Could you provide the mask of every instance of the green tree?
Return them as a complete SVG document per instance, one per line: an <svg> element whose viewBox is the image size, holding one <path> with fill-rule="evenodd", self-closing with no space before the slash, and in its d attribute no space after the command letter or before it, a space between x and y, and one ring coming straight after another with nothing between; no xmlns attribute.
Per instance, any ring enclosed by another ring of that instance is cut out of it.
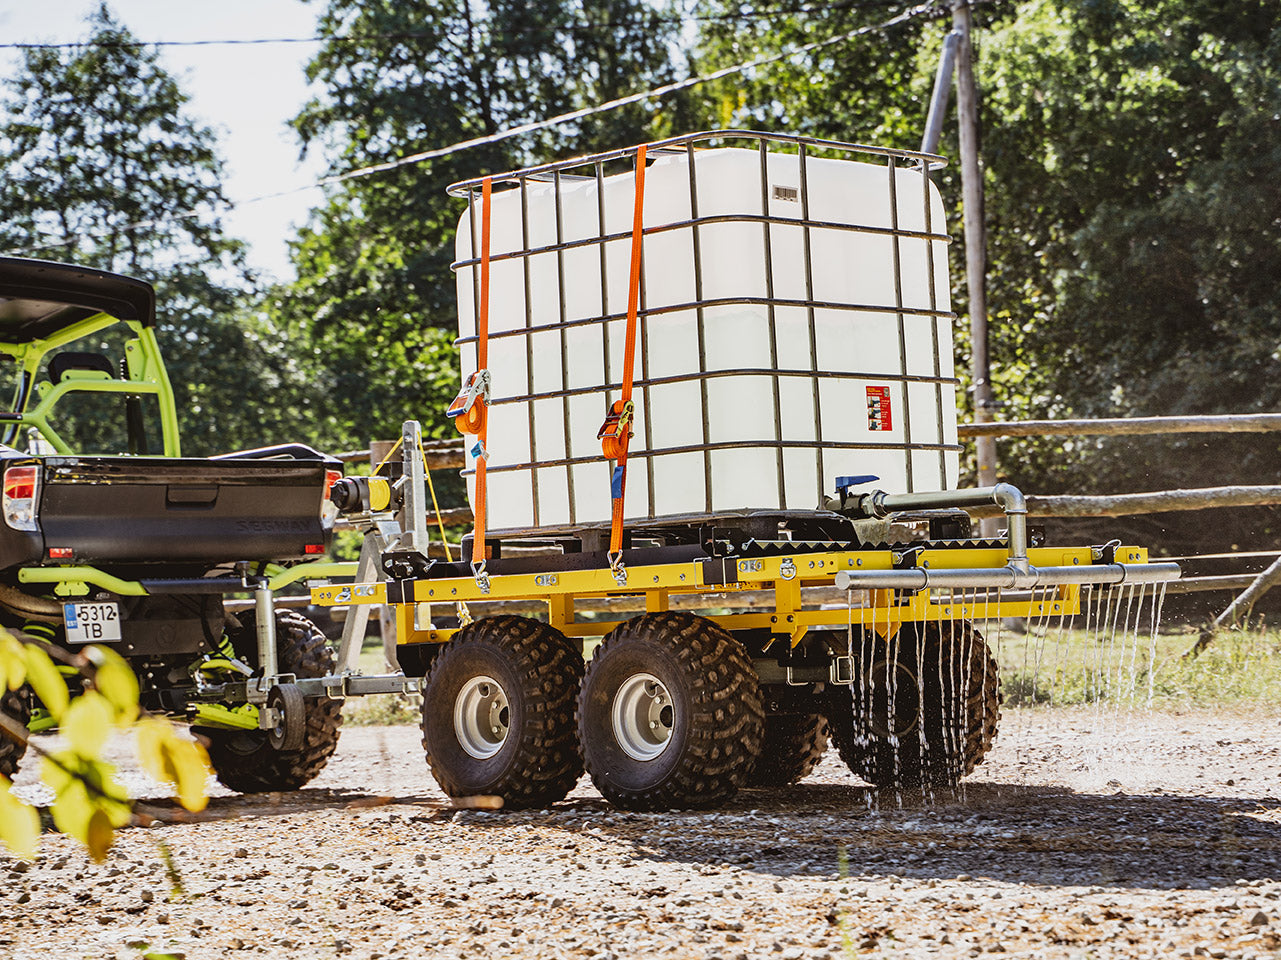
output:
<svg viewBox="0 0 1281 960"><path fill-rule="evenodd" d="M992 240L992 300L1002 312L997 363L1017 355L1026 366L1017 388L1004 391L1011 416L1103 416L1255 412L1281 409L1281 291L1272 280L1281 268L1281 140L1276 121L1281 102L1281 4L1268 0L1224 6L1196 0L1106 0L1084 6L1035 0L985 37L982 54L988 123L985 138ZM1274 483L1281 450L1272 436L1080 442L1056 449L1009 443L1002 452L1008 474L1026 486L1069 491L1147 489L1232 483ZM1210 529L1194 529L1186 517L1133 522L1130 529L1181 550L1214 544L1252 543L1281 529L1277 510L1225 512Z"/></svg>
<svg viewBox="0 0 1281 960"><path fill-rule="evenodd" d="M72 654L38 639L0 629L0 694L7 706L31 693L58 724L64 743L58 750L33 742L24 722L6 709L0 711L0 743L3 747L4 770L0 772L0 843L25 860L35 858L41 827L38 810L11 793L15 759L29 748L41 759L41 779L55 798L49 809L55 827L84 844L95 861L103 862L113 842L115 830L130 822L132 802L116 775L116 767L104 758L108 738L115 730L135 732L139 761L154 778L175 784L178 801L189 811L204 809L209 765L203 746L180 735L169 720L140 711L138 681L125 660L109 647L91 646ZM73 698L69 687L79 687Z"/></svg>
<svg viewBox="0 0 1281 960"><path fill-rule="evenodd" d="M0 249L128 273L151 281L157 288L160 331L177 397L186 453L210 453L277 439L270 430L269 402L246 400L263 396L254 382L271 365L268 351L242 324L240 315L251 280L244 267L242 244L226 236L221 219L227 207L214 133L186 114L187 97L151 50L147 49L102 4L89 18L85 44L72 49L34 48L25 50L17 72L5 80L4 116L0 121Z"/></svg>
<svg viewBox="0 0 1281 960"><path fill-rule="evenodd" d="M1281 291L1274 282L1281 256L1281 140L1275 120L1281 108L1281 3L1269 0L1224 5L1204 0L1029 1L976 7L977 75L981 96L994 376L1006 418L1275 411L1281 403ZM940 42L951 22L922 19L765 68L741 83L724 81L706 103L707 113L726 121L904 147L918 143ZM1275 439L1245 438L1000 442L1004 475L1035 492L1123 491L1236 482L1273 483L1281 454ZM712 66L830 37L892 13L879 3L835 1L796 12L792 4L764 2L748 18L737 3L702 0L699 62ZM1180 549L1254 541L1279 527L1276 511L1239 512L1208 529L1182 520L1130 522L1128 532ZM944 195L953 199L953 292L964 294L958 182L954 164L940 177ZM955 124L948 124L940 152L956 155ZM966 371L966 336L958 328L958 370ZM963 294L952 301L962 318L968 308Z"/></svg>
<svg viewBox="0 0 1281 960"><path fill-rule="evenodd" d="M484 5L452 0L329 0L320 19L320 32L329 39L308 67L308 76L324 90L295 120L305 149L325 148L334 174L390 161L617 97L668 80L674 20L646 0L498 0ZM395 436L404 417L417 416L434 432L449 427L440 414L457 387L454 326L453 240L462 205L444 192L451 182L595 147L633 144L665 129L671 115L654 106L636 105L559 129L543 131L334 185L293 247L298 281L274 294L272 311L292 337L307 343L312 380L330 400L323 430L361 443L371 435Z"/></svg>
<svg viewBox="0 0 1281 960"><path fill-rule="evenodd" d="M793 0L762 0L749 5L731 0L693 0L692 11L698 30L693 57L700 72L776 54L867 28L866 33L708 84L693 95L703 123L718 127L742 126L771 132L799 134L874 145L917 149L928 104L933 67L930 62L942 33L936 22L946 13L920 15L881 30L874 27L898 15L909 4L882 0L835 0L798 4Z"/></svg>

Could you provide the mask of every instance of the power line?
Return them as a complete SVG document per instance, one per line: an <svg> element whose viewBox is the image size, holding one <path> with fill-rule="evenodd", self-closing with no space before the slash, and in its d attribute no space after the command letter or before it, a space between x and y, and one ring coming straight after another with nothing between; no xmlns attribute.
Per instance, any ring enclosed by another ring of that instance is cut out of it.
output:
<svg viewBox="0 0 1281 960"><path fill-rule="evenodd" d="M510 33L535 34L608 31L630 26L700 22L710 23L775 19L780 17L837 10L869 10L895 6L899 0L828 0L828 2L774 9L758 8L743 11L670 17L644 15L617 22L584 20L555 24L522 26L504 25L503 30ZM115 49L316 44L324 43L361 44L379 41L399 41L439 38L438 32L389 32L363 35L332 36L236 38L184 40L148 40L125 39L46 42L0 42L0 50L68 50L92 48Z"/></svg>
<svg viewBox="0 0 1281 960"><path fill-rule="evenodd" d="M35 50L59 50L93 48L115 49L122 48L132 49L150 47L187 47L315 43L330 40L365 39L361 38L328 38L320 36L302 37L263 38L147 41L141 40L101 40L91 39L79 41L53 42L18 42L0 43L0 49ZM413 36L426 36L422 34L385 34L376 35L378 39Z"/></svg>
<svg viewBox="0 0 1281 960"><path fill-rule="evenodd" d="M789 50L722 68L707 74L690 77L631 95L544 119L508 128L486 136L474 138L323 178L310 184L229 203L233 207L266 201L338 184L461 152L614 110L632 104L662 97L685 89L813 52L875 32L886 30L939 10L935 0L928 0L879 23L862 26L835 36L801 45ZM173 213L163 218L126 224L118 229L120 233L154 227L166 222L199 216L202 210L191 209ZM6 255L21 255L41 250L67 246L76 241L70 240L38 244L20 251L8 251Z"/></svg>
<svg viewBox="0 0 1281 960"><path fill-rule="evenodd" d="M546 119L512 127L487 136L475 138L324 178L314 185L300 189L332 185L463 151L620 108L635 103L657 98L698 85L792 58L801 54L811 52L870 33L890 28L935 10L935 3L930 0L881 23L861 27L836 36L802 45L784 53L771 55L720 69L708 74L688 78L591 107L583 108Z"/></svg>

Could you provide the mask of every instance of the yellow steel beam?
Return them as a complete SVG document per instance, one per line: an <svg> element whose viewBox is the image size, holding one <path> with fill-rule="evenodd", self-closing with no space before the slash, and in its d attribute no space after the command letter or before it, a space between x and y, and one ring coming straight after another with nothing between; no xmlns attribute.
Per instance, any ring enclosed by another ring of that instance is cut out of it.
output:
<svg viewBox="0 0 1281 960"><path fill-rule="evenodd" d="M549 624L554 628L568 635L568 629L574 622L574 599L572 595L564 594L557 594L548 598L548 606Z"/></svg>
<svg viewBox="0 0 1281 960"><path fill-rule="evenodd" d="M892 551L883 549L740 559L737 583L704 583L701 564L692 561L630 568L627 584L619 586L608 568L489 576L489 593L484 593L473 577L418 580L413 583L414 601L425 602L525 599L570 594L581 596L611 596L642 595L658 589L676 593L710 592L731 593L741 590L781 588L786 594L803 586L830 585L837 573L843 570L885 571L893 568ZM1007 557L1002 549L923 550L918 561L922 567L938 569L1000 568ZM385 602L385 584L332 585L313 588L313 601L321 605ZM1034 548L1028 552L1033 566L1090 565L1090 548ZM1118 558L1125 562L1146 562L1146 549L1120 548Z"/></svg>
<svg viewBox="0 0 1281 960"><path fill-rule="evenodd" d="M855 624L870 627L885 637L894 633L902 622L932 619L984 619L1070 615L1079 611L1080 587L1064 586L1032 592L1030 600L1000 600L1001 591L934 590L907 595L891 590L868 590L868 605L830 610L804 610L802 587L830 586L838 572L892 570L895 551L882 549L739 559L736 583L705 583L702 565L695 561L630 567L626 584L620 585L608 569L576 570L490 576L487 594L472 577L419 580L412 583L410 603L396 605L400 642L444 642L456 630L427 630L414 622L415 603L542 599L548 603L549 623L571 637L603 636L621 620L574 621L574 602L577 597L644 596L648 612L667 610L672 594L715 594L726 598L719 605L733 607L733 594L739 591L773 589L776 603L773 611L716 614L709 617L728 629L767 629L798 644L810 627ZM1004 549L925 549L916 560L920 566L935 569L1000 568L1008 560ZM313 587L312 602L322 606L387 603L385 582ZM1029 560L1035 566L1088 566L1093 561L1088 547L1030 549ZM1116 560L1125 563L1146 563L1147 550L1139 547L1121 547Z"/></svg>

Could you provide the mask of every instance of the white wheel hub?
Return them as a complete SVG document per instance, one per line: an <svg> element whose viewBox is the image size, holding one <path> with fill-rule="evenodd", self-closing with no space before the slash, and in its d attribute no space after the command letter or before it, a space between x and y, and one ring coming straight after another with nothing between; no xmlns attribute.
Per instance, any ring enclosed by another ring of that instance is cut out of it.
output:
<svg viewBox="0 0 1281 960"><path fill-rule="evenodd" d="M501 685L490 676L478 676L468 681L459 692L454 705L454 727L459 744L468 755L483 760L492 757L501 750L508 736L510 716L508 699Z"/></svg>
<svg viewBox="0 0 1281 960"><path fill-rule="evenodd" d="M622 749L628 756L637 761L651 761L662 755L669 745L676 720L675 709L670 693L661 681L652 674L640 673L627 678L620 687L614 698L611 714L614 736Z"/></svg>

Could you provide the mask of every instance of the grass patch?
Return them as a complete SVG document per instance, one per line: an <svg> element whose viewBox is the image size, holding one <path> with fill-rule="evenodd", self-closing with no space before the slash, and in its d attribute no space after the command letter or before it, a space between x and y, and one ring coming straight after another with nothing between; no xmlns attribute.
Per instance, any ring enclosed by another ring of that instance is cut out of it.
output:
<svg viewBox="0 0 1281 960"><path fill-rule="evenodd" d="M342 712L345 724L355 726L418 725L420 721L421 697L416 694L380 694L369 696L351 698L344 702ZM391 672L385 660L381 638L375 633L366 637L358 660L357 671L364 675L381 675Z"/></svg>
<svg viewBox="0 0 1281 960"><path fill-rule="evenodd" d="M1197 639L1194 633L1151 634L1150 629L1124 637L1101 637L1079 630L1050 630L1039 636L1034 632L1020 634L988 624L984 634L992 645L1000 666L1005 704L1015 706L1091 704L1105 702L1119 706L1170 709L1232 705L1281 703L1281 630L1243 630L1220 633L1206 650L1192 660L1185 656Z"/></svg>
<svg viewBox="0 0 1281 960"><path fill-rule="evenodd" d="M342 712L345 725L358 726L417 726L420 721L421 698L416 694L381 694L350 699L344 703Z"/></svg>

